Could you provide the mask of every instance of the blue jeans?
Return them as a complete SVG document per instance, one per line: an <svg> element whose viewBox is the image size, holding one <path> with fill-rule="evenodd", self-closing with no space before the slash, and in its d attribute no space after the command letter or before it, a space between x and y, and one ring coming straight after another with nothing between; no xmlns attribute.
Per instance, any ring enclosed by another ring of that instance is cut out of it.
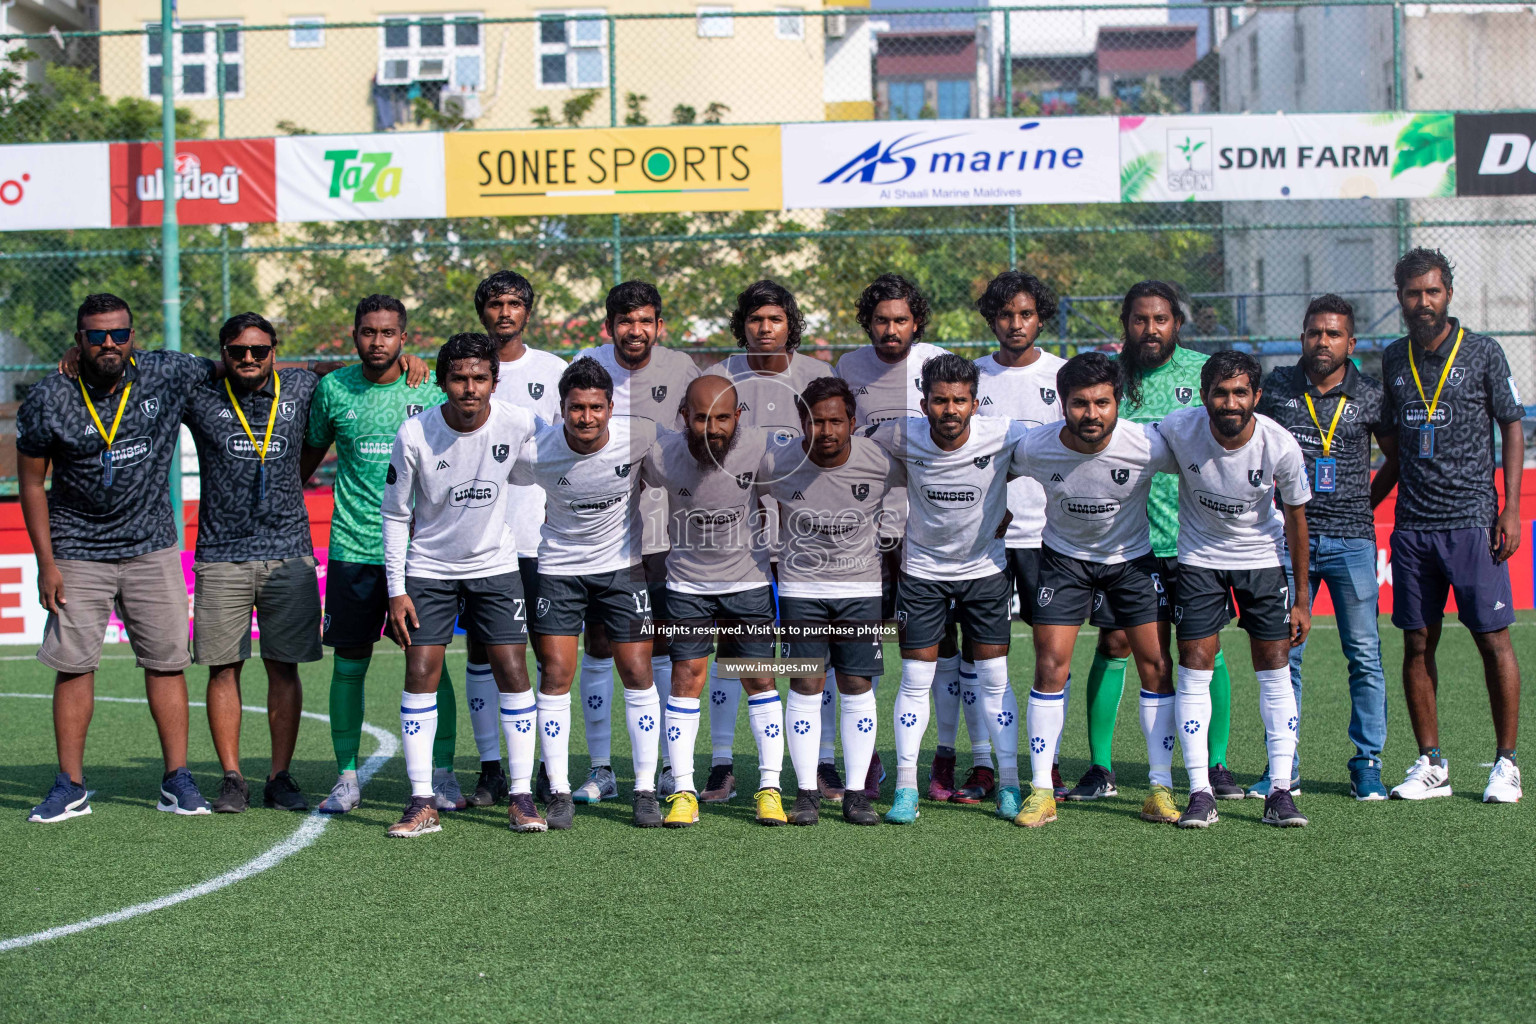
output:
<svg viewBox="0 0 1536 1024"><path fill-rule="evenodd" d="M1321 580L1327 582L1334 607L1339 634L1349 670L1349 685L1352 709L1348 734L1357 751L1348 764L1352 768L1380 760L1386 736L1386 689L1381 663L1378 624L1378 588L1375 541L1370 539L1349 539L1318 535L1309 536L1309 574L1311 598L1315 601ZM1289 667L1299 715L1302 695L1301 664L1307 644L1290 650Z"/></svg>

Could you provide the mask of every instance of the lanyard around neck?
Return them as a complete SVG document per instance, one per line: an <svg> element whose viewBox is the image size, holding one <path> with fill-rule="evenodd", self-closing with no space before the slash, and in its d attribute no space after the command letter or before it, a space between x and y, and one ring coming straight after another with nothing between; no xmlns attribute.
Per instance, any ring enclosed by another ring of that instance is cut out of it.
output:
<svg viewBox="0 0 1536 1024"><path fill-rule="evenodd" d="M226 391L240 423L263 465L270 446L280 395L280 378L274 368L272 377L274 388L274 396L271 404L263 441L258 445L247 420L234 394L228 378L224 379Z"/></svg>

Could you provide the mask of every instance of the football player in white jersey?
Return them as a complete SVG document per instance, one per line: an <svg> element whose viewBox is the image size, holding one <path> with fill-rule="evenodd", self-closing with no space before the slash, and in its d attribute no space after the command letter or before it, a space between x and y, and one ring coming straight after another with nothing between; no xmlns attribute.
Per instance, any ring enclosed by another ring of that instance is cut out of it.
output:
<svg viewBox="0 0 1536 1024"><path fill-rule="evenodd" d="M631 280L611 288L605 299L605 328L611 342L579 351L576 358L593 357L611 376L614 387L614 415L649 420L662 429L683 429L678 409L684 389L700 372L690 356L662 345L665 334L662 299L656 288L646 281ZM586 628L580 672L580 691L590 762L589 778L572 794L577 803L593 803L617 797L618 789L610 764L613 687L613 651L600 624L593 622ZM646 488L640 497L643 519L642 562L655 614L660 615L666 576L665 563L668 546L665 497L659 488ZM664 636L656 636L652 654L652 676L663 704L669 691L672 668ZM673 791L672 777L664 747L658 793L664 798Z"/></svg>
<svg viewBox="0 0 1536 1024"><path fill-rule="evenodd" d="M901 685L894 704L898 785L886 822L906 825L918 817L917 758L929 716L929 697L950 604L973 649L980 692L999 766L998 814L1012 820L1021 805L1017 760L1017 709L1010 697L1007 668L1011 597L1002 536L1006 517L1008 462L1026 427L998 417L975 417L979 375L974 363L952 353L930 360L922 369L925 417L889 421L873 429L872 437L905 469L909 493L909 510L896 606L902 661Z"/></svg>
<svg viewBox="0 0 1536 1024"><path fill-rule="evenodd" d="M766 660L773 656L776 612L769 563L769 543L756 476L769 444L767 430L740 424L739 399L730 381L708 373L689 384L682 399L686 430L661 436L642 466L642 483L666 491L671 548L668 554L664 621L669 632L674 688L666 704L667 746L672 757L675 788L664 824L684 828L698 822L698 791L693 781L694 746L698 728L700 701L718 634L720 657ZM755 798L757 822L766 825L785 825L780 785L784 746L782 705L773 676L741 675L759 756L760 779Z"/></svg>
<svg viewBox="0 0 1536 1024"><path fill-rule="evenodd" d="M856 402L856 427L861 430L888 420L922 415L921 365L947 351L922 339L931 318L930 304L917 286L898 274L882 274L863 290L856 304L857 319L871 343L842 355L836 373L848 383ZM942 639L933 690L934 708L938 723L938 746L929 774L929 799L975 803L990 795L994 787L990 740L979 718L966 717L976 765L962 790L955 790L953 756L960 714L960 656L952 621ZM888 492L878 526L882 571L882 614L887 621L894 617L896 583L908 501L905 485ZM822 763L822 796L835 801L843 784L832 766L833 716L823 716ZM866 798L876 800L886 773L876 751L864 789ZM828 675L827 697L836 688L833 674Z"/></svg>
<svg viewBox="0 0 1536 1024"><path fill-rule="evenodd" d="M544 426L559 420L558 381L567 364L553 353L528 347L523 338L537 297L531 283L517 272L501 270L480 281L474 296L476 313L498 351L499 368L493 397L531 411ZM482 645L469 637L464 691L481 766L479 779L467 802L472 806L492 806L508 796L508 782L501 765L501 734L496 685ZM531 605L537 597L537 562L538 528L544 517L544 494L538 486L512 487L507 506L508 523L517 538L519 570L526 601Z"/></svg>
<svg viewBox="0 0 1536 1024"><path fill-rule="evenodd" d="M1262 823L1282 827L1304 826L1308 821L1297 809L1290 789L1291 764L1296 748L1298 710L1289 675L1289 650L1303 643L1310 628L1307 526L1303 507L1312 497L1300 445L1285 427L1254 410L1262 393L1260 364L1248 353L1229 350L1215 353L1201 368L1201 406L1175 410L1156 425L1179 465L1179 582L1173 599L1178 649L1176 717L1192 794L1178 826L1205 828L1219 820L1209 776L1207 731L1212 714L1210 686L1222 628L1231 620L1233 594L1241 612L1239 625L1248 632L1271 771L1271 790L1265 801ZM1282 564L1289 549L1294 588Z"/></svg>
<svg viewBox="0 0 1536 1024"><path fill-rule="evenodd" d="M659 827L663 822L655 790L662 708L651 675L652 605L641 563L640 464L656 438L656 426L647 419L613 416L613 379L596 360L585 358L574 361L558 382L563 421L543 428L518 456L514 484L538 483L546 492L546 514L539 547L540 590L529 626L542 671L537 706L543 756L551 787L545 815L551 828L571 828L575 811L569 779L570 689L576 672L578 635L589 620L605 627L624 688L634 770L633 821L638 827Z"/></svg>
<svg viewBox="0 0 1536 1024"><path fill-rule="evenodd" d="M834 373L828 363L799 352L805 320L791 291L770 280L759 280L741 292L731 317L731 332L744 352L732 355L704 372L729 378L737 390L742 426L765 428L779 439L799 436L800 424L794 398L809 381ZM736 795L732 753L742 687L712 671L710 682L711 718L711 772L699 797L705 802L726 802ZM776 512L770 501L767 510L771 521Z"/></svg>
<svg viewBox="0 0 1536 1024"><path fill-rule="evenodd" d="M849 779L866 779L876 743L878 719L872 681L883 669L880 561L876 536L886 494L905 482L905 474L875 441L852 434L857 403L846 381L831 376L808 383L799 400L803 436L769 447L758 474L759 482L778 503L781 515L778 581L784 658L828 663L836 670L846 774ZM792 676L787 711L787 739L799 789L789 822L796 825L817 824L822 796L822 724L834 717L823 699L827 676ZM863 789L856 786L842 793L842 817L851 824L876 825L880 821Z"/></svg>
<svg viewBox="0 0 1536 1024"><path fill-rule="evenodd" d="M509 751L510 785L509 824L516 831L543 832L547 826L531 798L534 699L526 673L527 611L518 569L517 544L506 515L516 452L537 430L532 413L491 399L499 368L494 343L484 334L457 334L439 352L436 374L448 402L407 419L395 437L381 508L391 631L406 652L406 680L401 703L401 730L412 796L402 817L387 830L391 837L413 837L441 830L432 788L432 750L437 724L437 692L446 646L452 640L455 622L462 616L468 634L481 644L493 672Z"/></svg>
<svg viewBox="0 0 1536 1024"><path fill-rule="evenodd" d="M1065 716L1065 689L1076 639L1096 600L1104 600L1129 639L1142 682L1141 720L1149 758L1151 791L1140 815L1146 820L1172 824L1179 816L1172 795L1171 763L1174 744L1174 698L1168 650L1170 607L1152 551L1146 503L1155 475L1177 471L1168 448L1154 428L1117 418L1124 387L1119 363L1092 350L1065 362L1056 379L1065 422L1033 427L1014 451L1012 469L1042 487L1044 526L1032 582L1035 677L1026 708L1033 787L1014 823L1031 828L1057 820L1052 770Z"/></svg>
<svg viewBox="0 0 1536 1024"><path fill-rule="evenodd" d="M976 360L980 375L978 415L1004 416L1031 427L1062 420L1062 405L1057 393L1056 374L1066 360L1037 346L1040 330L1057 315L1057 299L1048 287L1034 276L1012 268L991 279L976 306L998 343L997 350ZM1043 493L1038 482L1023 476L1009 482L1009 523L1005 539L1009 570L1016 587L1022 621L1032 625L1045 509ZM968 725L984 726L973 664L961 663L960 680ZM984 776L959 788L960 802L971 802L976 790L991 791ZM1059 777L1059 745L1053 753L1053 781L1058 795L1064 791ZM1069 674L1062 698L1063 708L1070 699L1071 679ZM973 779L984 769L980 764L972 769ZM989 755L984 768L986 777L991 775Z"/></svg>

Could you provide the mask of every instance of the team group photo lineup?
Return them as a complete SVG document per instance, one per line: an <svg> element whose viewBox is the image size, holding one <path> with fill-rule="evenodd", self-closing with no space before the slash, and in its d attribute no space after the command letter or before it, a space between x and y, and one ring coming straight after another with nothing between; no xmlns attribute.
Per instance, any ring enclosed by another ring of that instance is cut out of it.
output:
<svg viewBox="0 0 1536 1024"><path fill-rule="evenodd" d="M634 827L708 828L712 806L748 799L759 825L913 825L932 803L964 804L1022 827L1070 828L1075 806L1128 793L1142 803L1124 828L1216 826L1223 800L1262 799L1265 826L1307 827L1300 757L1303 685L1348 687L1349 718L1308 718L1307 733L1348 731L1348 792L1356 801L1427 800L1453 794L1439 733L1437 652L1448 609L1470 633L1483 669L1493 733L1475 738L1492 768L1458 764L1458 784L1497 804L1522 798L1516 755L1520 675L1509 631L1516 620L1509 562L1520 546L1524 407L1502 344L1459 318L1452 254L1416 247L1398 258L1390 284L1408 332L1381 350L1378 379L1356 359L1356 309L1336 293L1308 295L1295 362L1181 337L1193 313L1177 282L1125 282L1118 345L1043 345L1041 332L1063 314L1051 285L1025 269L977 269L976 331L996 346L975 361L926 341L932 311L922 289L896 273L871 280L854 303L867 344L826 359L792 291L768 278L744 286L729 317L739 351L709 365L668 344L668 319L682 316L650 282L629 279L606 292L603 341L566 359L525 343L541 282L496 269L463 299L462 329L425 358L410 354L412 309L387 293L359 298L351 332L356 359L286 363L278 330L259 312L239 312L218 326L219 359L153 348L124 298L99 292L79 303L73 346L20 403L16 443L20 503L47 618L37 660L56 673L52 697L58 768L27 820L54 824L92 813L87 742L105 636L114 612L126 631L164 757L156 807L182 816L245 812L259 801L241 763L242 671L255 655L265 671L271 762L258 781L261 807L342 816L359 808L365 687L400 692L399 731L411 796L387 837L453 832L452 812L505 805L511 831L573 830L604 801L628 800ZM194 439L201 483L190 626L169 474L183 424ZM1382 661L1375 507L1393 495L1390 629L1401 632L1401 665ZM195 779L188 766L190 665L206 668L206 717L222 776ZM335 781L292 774L305 709L328 715ZM1111 753L1132 665L1147 766L1118 774ZM326 559L318 563L304 488L334 452L334 503ZM1399 672L1417 759L1385 765L1388 691ZM1259 714L1264 762L1230 764L1231 719ZM1090 765L1077 781L1061 776L1062 734L1086 728ZM453 769L458 720L466 714L481 766L471 787ZM1348 680L1313 677L1304 652L1340 643ZM758 764L738 764L732 752L743 702ZM1312 603L1326 587L1337 627L1312 631ZM632 775L616 775L612 737L627 733ZM1087 678L1072 678L1079 642L1093 647ZM460 632L468 655L461 675L446 659ZM300 677L330 652L330 678Z"/></svg>

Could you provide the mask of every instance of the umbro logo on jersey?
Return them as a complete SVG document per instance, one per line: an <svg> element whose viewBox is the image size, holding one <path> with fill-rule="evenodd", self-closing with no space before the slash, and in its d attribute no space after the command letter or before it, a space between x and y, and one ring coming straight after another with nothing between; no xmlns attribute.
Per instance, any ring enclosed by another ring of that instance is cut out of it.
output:
<svg viewBox="0 0 1536 1024"><path fill-rule="evenodd" d="M1404 379L1402 376L1398 376L1394 382L1394 386L1400 387L1404 385Z"/></svg>
<svg viewBox="0 0 1536 1024"><path fill-rule="evenodd" d="M924 460L918 459L914 459L913 461L915 466L925 466Z"/></svg>
<svg viewBox="0 0 1536 1024"><path fill-rule="evenodd" d="M797 490L793 494L791 500L804 500L803 492Z"/></svg>
<svg viewBox="0 0 1536 1024"><path fill-rule="evenodd" d="M870 485L867 483L858 483L850 486L855 500L862 501L867 498L870 490Z"/></svg>
<svg viewBox="0 0 1536 1024"><path fill-rule="evenodd" d="M218 418L229 420L234 419L229 409L220 409Z"/></svg>
<svg viewBox="0 0 1536 1024"><path fill-rule="evenodd" d="M86 425L81 436L87 436L96 435L98 432L94 425Z"/></svg>
<svg viewBox="0 0 1536 1024"><path fill-rule="evenodd" d="M973 459L973 464L979 469L985 469L991 460L992 456L991 455L979 457Z"/></svg>
<svg viewBox="0 0 1536 1024"><path fill-rule="evenodd" d="M405 406L405 414L408 418L417 415L423 411L423 405L417 404L409 404Z"/></svg>
<svg viewBox="0 0 1536 1024"><path fill-rule="evenodd" d="M1286 406L1288 408L1299 408L1299 403L1297 399L1293 398L1287 401Z"/></svg>
<svg viewBox="0 0 1536 1024"><path fill-rule="evenodd" d="M1174 396L1180 404L1187 404L1193 396L1193 388L1185 386L1174 387Z"/></svg>
<svg viewBox="0 0 1536 1024"><path fill-rule="evenodd" d="M1058 473L1053 473L1051 478L1051 482L1064 482L1063 477Z"/></svg>
<svg viewBox="0 0 1536 1024"><path fill-rule="evenodd" d="M654 401L659 403L665 400L668 392L668 385L656 385L651 388L651 394Z"/></svg>
<svg viewBox="0 0 1536 1024"><path fill-rule="evenodd" d="M1260 468L1255 470L1249 470L1248 477L1251 485L1257 487L1261 485L1263 474Z"/></svg>
<svg viewBox="0 0 1536 1024"><path fill-rule="evenodd" d="M1041 387L1039 390L1042 402L1047 405L1055 404L1057 394L1055 390L1050 388Z"/></svg>
<svg viewBox="0 0 1536 1024"><path fill-rule="evenodd" d="M692 497L691 492L686 488L681 488L678 493L680 497Z"/></svg>
<svg viewBox="0 0 1536 1024"><path fill-rule="evenodd" d="M1201 473L1198 465L1194 463L1190 463L1188 467L1189 471L1197 475Z"/></svg>
<svg viewBox="0 0 1536 1024"><path fill-rule="evenodd" d="M867 387L860 387L853 393L856 395L865 395L869 393Z"/></svg>
<svg viewBox="0 0 1536 1024"><path fill-rule="evenodd" d="M627 478L633 464L631 463L627 463L615 467L615 473L620 478Z"/></svg>
<svg viewBox="0 0 1536 1024"><path fill-rule="evenodd" d="M755 479L755 473L748 473L738 474L735 478L739 488L744 489L750 488L753 484Z"/></svg>
<svg viewBox="0 0 1536 1024"><path fill-rule="evenodd" d="M568 479L562 476L557 482L557 486L570 486Z"/></svg>
<svg viewBox="0 0 1536 1024"><path fill-rule="evenodd" d="M1123 485L1128 481L1129 475L1129 469L1123 468L1111 470L1110 474L1113 482L1119 485Z"/></svg>
<svg viewBox="0 0 1536 1024"><path fill-rule="evenodd" d="M981 399L980 406L989 406L994 404L990 396L985 396Z"/></svg>
<svg viewBox="0 0 1536 1024"><path fill-rule="evenodd" d="M539 400L544 393L545 387L543 383L535 382L528 382L527 387L530 397L534 400Z"/></svg>
<svg viewBox="0 0 1536 1024"><path fill-rule="evenodd" d="M741 401L737 408L737 412L750 412L750 406L745 401Z"/></svg>
<svg viewBox="0 0 1536 1024"><path fill-rule="evenodd" d="M492 446L491 452L494 460L499 463L503 462L507 459L510 449L509 445L505 444L498 444Z"/></svg>
<svg viewBox="0 0 1536 1024"><path fill-rule="evenodd" d="M344 418L344 419L353 420L357 418L355 410L349 410Z"/></svg>
<svg viewBox="0 0 1536 1024"><path fill-rule="evenodd" d="M440 459L437 463L435 468L439 470L449 468L449 464L447 460Z"/></svg>

